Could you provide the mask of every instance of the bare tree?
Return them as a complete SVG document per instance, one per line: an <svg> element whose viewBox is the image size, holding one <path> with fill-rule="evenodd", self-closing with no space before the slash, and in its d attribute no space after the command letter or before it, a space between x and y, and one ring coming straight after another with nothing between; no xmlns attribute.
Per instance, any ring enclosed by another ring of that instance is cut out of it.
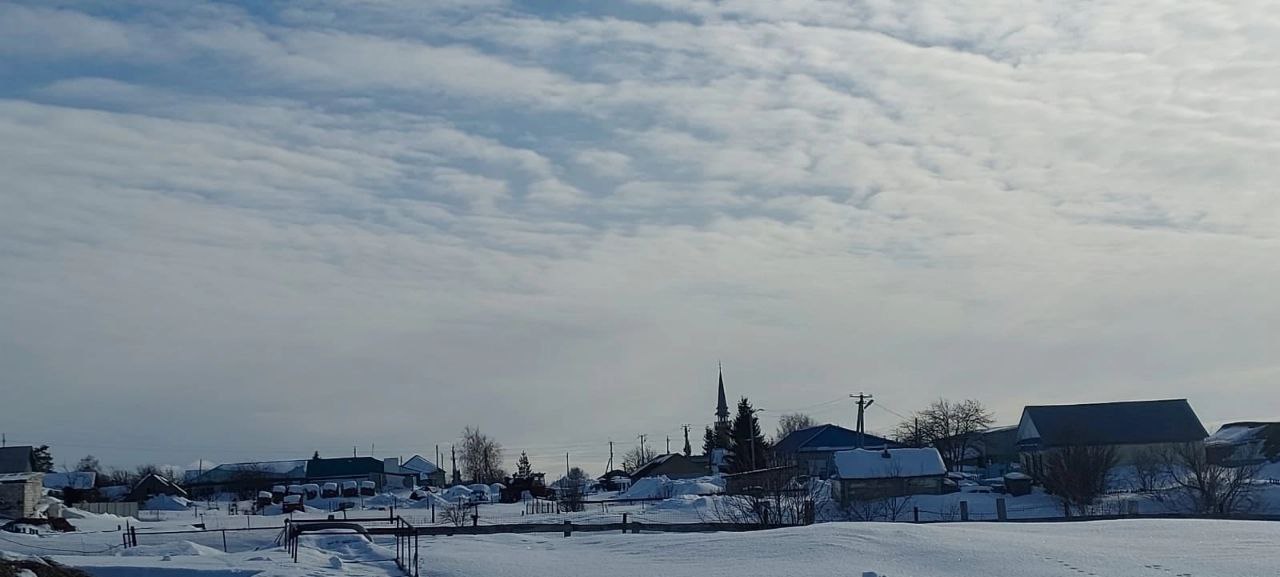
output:
<svg viewBox="0 0 1280 577"><path fill-rule="evenodd" d="M1201 443L1186 443L1171 447L1167 454L1171 482L1180 489L1181 502L1190 512L1206 514L1228 515L1255 510L1259 505L1255 494L1256 488L1253 481L1261 469L1260 465L1229 467L1210 463Z"/></svg>
<svg viewBox="0 0 1280 577"><path fill-rule="evenodd" d="M775 477L763 481L761 485L740 493L713 497L709 507L698 512L703 521L760 526L803 525L814 523L817 512L830 503L830 488L825 482L814 480L802 484Z"/></svg>
<svg viewBox="0 0 1280 577"><path fill-rule="evenodd" d="M651 447L637 445L623 454L621 467L623 471L629 474L634 472L658 456Z"/></svg>
<svg viewBox="0 0 1280 577"><path fill-rule="evenodd" d="M780 416L774 442L780 441L793 432L815 426L816 424L813 418L806 414L800 413L789 413Z"/></svg>
<svg viewBox="0 0 1280 577"><path fill-rule="evenodd" d="M463 527L471 520L472 510L472 505L470 505L460 498L455 502L451 502L446 506L440 509L440 513L443 521L456 527Z"/></svg>
<svg viewBox="0 0 1280 577"><path fill-rule="evenodd" d="M1069 445L1051 450L1043 454L1042 481L1045 489L1059 499L1068 511L1074 510L1077 514L1084 515L1092 513L1097 500L1105 493L1112 469L1117 465L1118 457L1113 446L1100 446Z"/></svg>
<svg viewBox="0 0 1280 577"><path fill-rule="evenodd" d="M1170 472L1169 467L1169 460L1163 451L1148 448L1140 450L1133 455L1131 462L1134 474L1133 483L1133 490L1146 493L1155 491L1163 480L1167 479Z"/></svg>
<svg viewBox="0 0 1280 577"><path fill-rule="evenodd" d="M488 484L502 481L505 473L503 469L503 450L501 444L484 434L477 428L468 427L464 428L462 443L459 453L463 475L475 482Z"/></svg>
<svg viewBox="0 0 1280 577"><path fill-rule="evenodd" d="M931 445L938 449L948 469L954 471L964 459L967 451L973 442L976 433L989 427L994 421L993 413L980 402L972 399L956 402L940 399L899 424L895 432L895 437L909 445L916 446Z"/></svg>

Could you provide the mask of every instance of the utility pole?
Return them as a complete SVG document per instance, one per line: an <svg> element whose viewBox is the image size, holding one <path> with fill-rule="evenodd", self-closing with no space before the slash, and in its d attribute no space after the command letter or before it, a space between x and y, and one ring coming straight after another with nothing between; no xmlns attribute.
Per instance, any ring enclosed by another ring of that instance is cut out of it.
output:
<svg viewBox="0 0 1280 577"><path fill-rule="evenodd" d="M355 446L353 446L353 457L354 459L357 455L357 447Z"/></svg>
<svg viewBox="0 0 1280 577"><path fill-rule="evenodd" d="M858 448L863 448L865 439L865 424L864 419L865 409L871 406L874 402L872 395L859 392L857 395L851 394L849 396L857 399L857 405L858 409L857 413L856 428L858 435Z"/></svg>
<svg viewBox="0 0 1280 577"><path fill-rule="evenodd" d="M607 467L607 471L613 471L614 451L613 449L614 443L613 441L609 441L609 459Z"/></svg>
<svg viewBox="0 0 1280 577"><path fill-rule="evenodd" d="M689 439L689 430L692 425L686 424L682 425L684 434L684 452L685 456L691 456L691 447Z"/></svg>
<svg viewBox="0 0 1280 577"><path fill-rule="evenodd" d="M645 458L645 454L644 445L647 435L645 434L639 434L638 437L640 445L640 455L639 455L642 459Z"/></svg>
<svg viewBox="0 0 1280 577"><path fill-rule="evenodd" d="M670 437L668 434L666 437L666 443L665 454L670 454Z"/></svg>
<svg viewBox="0 0 1280 577"><path fill-rule="evenodd" d="M570 453L566 452L566 473L565 477L567 482L569 479L570 467L569 454Z"/></svg>

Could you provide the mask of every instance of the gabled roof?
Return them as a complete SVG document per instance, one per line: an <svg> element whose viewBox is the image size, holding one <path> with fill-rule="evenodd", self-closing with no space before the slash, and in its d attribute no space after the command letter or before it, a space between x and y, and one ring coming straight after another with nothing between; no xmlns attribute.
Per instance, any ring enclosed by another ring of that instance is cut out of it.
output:
<svg viewBox="0 0 1280 577"><path fill-rule="evenodd" d="M1069 405L1025 406L1019 430L1018 445L1033 445L1044 447L1075 445L1116 445L1193 442L1205 439L1208 434L1185 398L1165 400L1119 402Z"/></svg>
<svg viewBox="0 0 1280 577"><path fill-rule="evenodd" d="M431 474L437 471L441 470L437 465L419 455L416 455L403 463L402 468L411 470L420 474Z"/></svg>
<svg viewBox="0 0 1280 577"><path fill-rule="evenodd" d="M858 432L832 424L825 424L817 426L798 430L791 433L775 444L774 451L783 454L788 454L806 451L833 450L847 450L856 448L860 445ZM863 448L881 448L888 447L893 448L901 445L890 440L869 433L864 435Z"/></svg>
<svg viewBox="0 0 1280 577"><path fill-rule="evenodd" d="M0 447L0 473L25 473L33 471L33 448L29 446Z"/></svg>
<svg viewBox="0 0 1280 577"><path fill-rule="evenodd" d="M221 464L186 481L190 484L209 484L233 482L247 478L256 478L276 480L298 480L306 478L307 470L307 460L286 460L282 461L250 462Z"/></svg>
<svg viewBox="0 0 1280 577"><path fill-rule="evenodd" d="M834 459L838 479L878 479L941 476L946 474L946 469L939 452L933 448L905 448L900 449L868 450L858 449L834 453Z"/></svg>
<svg viewBox="0 0 1280 577"><path fill-rule="evenodd" d="M638 479L649 476L654 476L658 470L668 466L676 467L685 470L677 472L685 472L698 471L703 469L707 466L695 460L680 453L671 453L656 457L638 469L629 476L633 479Z"/></svg>

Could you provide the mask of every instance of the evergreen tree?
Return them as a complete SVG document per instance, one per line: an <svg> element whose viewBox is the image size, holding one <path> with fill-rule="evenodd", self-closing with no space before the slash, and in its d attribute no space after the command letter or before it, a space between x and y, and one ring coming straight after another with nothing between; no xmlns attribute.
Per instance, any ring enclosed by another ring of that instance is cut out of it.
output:
<svg viewBox="0 0 1280 577"><path fill-rule="evenodd" d="M85 455L77 464L76 471L83 472L94 472L96 473L101 472L101 468L99 460L92 455Z"/></svg>
<svg viewBox="0 0 1280 577"><path fill-rule="evenodd" d="M40 445L32 450L31 458L33 470L39 472L52 472L54 469L54 462L47 445Z"/></svg>
<svg viewBox="0 0 1280 577"><path fill-rule="evenodd" d="M321 458L317 449L317 451L314 452L312 459L315 460L320 460Z"/></svg>
<svg viewBox="0 0 1280 577"><path fill-rule="evenodd" d="M743 397L738 404L737 411L731 430L733 458L730 469L735 472L741 472L764 468L768 449L755 412L747 398Z"/></svg>
<svg viewBox="0 0 1280 577"><path fill-rule="evenodd" d="M532 476L532 470L526 452L522 451L518 461L516 477L519 478L528 478Z"/></svg>
<svg viewBox="0 0 1280 577"><path fill-rule="evenodd" d="M715 434L711 426L707 426L704 433L703 448L703 454L708 456L712 455L713 451L716 447L716 441Z"/></svg>

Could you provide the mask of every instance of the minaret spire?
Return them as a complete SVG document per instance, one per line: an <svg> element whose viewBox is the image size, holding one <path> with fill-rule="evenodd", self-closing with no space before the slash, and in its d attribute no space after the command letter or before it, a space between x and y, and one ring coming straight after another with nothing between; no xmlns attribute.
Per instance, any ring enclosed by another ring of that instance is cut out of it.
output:
<svg viewBox="0 0 1280 577"><path fill-rule="evenodd" d="M718 402L716 412L717 421L727 423L729 416L729 410L726 399L723 376L723 369L722 364L718 363L719 367L718 392Z"/></svg>

